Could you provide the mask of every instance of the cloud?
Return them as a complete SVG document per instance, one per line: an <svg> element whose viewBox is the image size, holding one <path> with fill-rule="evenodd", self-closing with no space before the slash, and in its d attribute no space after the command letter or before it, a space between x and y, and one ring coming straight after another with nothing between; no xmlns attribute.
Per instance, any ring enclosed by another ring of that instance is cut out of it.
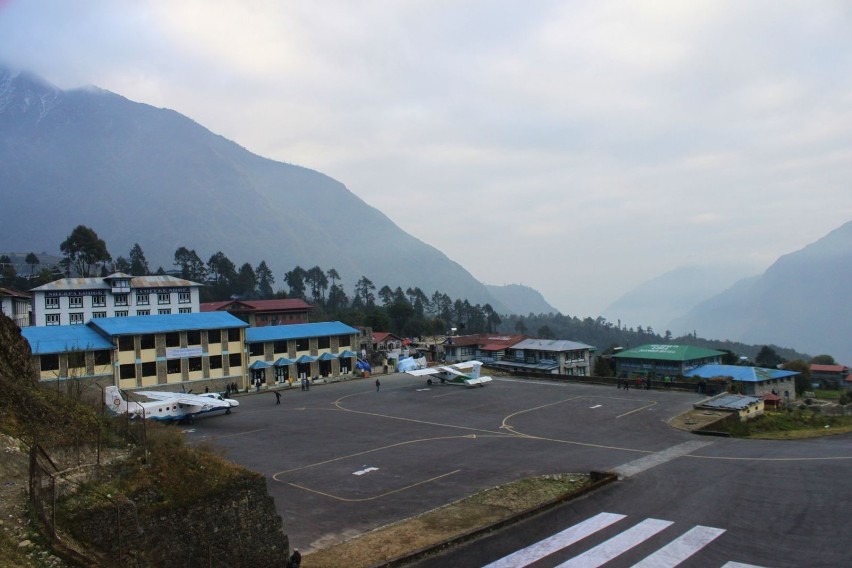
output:
<svg viewBox="0 0 852 568"><path fill-rule="evenodd" d="M847 2L630 1L626 0L521 3L505 1L328 1L76 0L12 0L0 6L0 51L9 62L29 69L64 88L93 83L144 103L173 108L261 155L310 167L335 177L406 230L433 245L489 283L523 282L536 288L565 313L593 316L627 290L678 265L745 258L759 267L818 238L852 217L852 138L852 10Z"/></svg>

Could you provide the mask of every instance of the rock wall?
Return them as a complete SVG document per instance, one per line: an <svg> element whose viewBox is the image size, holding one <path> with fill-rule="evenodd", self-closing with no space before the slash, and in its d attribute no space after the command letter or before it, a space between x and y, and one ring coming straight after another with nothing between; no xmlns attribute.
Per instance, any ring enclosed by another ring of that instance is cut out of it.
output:
<svg viewBox="0 0 852 568"><path fill-rule="evenodd" d="M69 521L69 528L77 539L93 545L105 565L143 567L177 566L186 567L283 567L289 555L289 543L273 501L267 491L265 477L252 472L248 472L218 494L208 495L203 501L177 509L151 508L145 509L128 499L108 497L111 502L76 512Z"/></svg>

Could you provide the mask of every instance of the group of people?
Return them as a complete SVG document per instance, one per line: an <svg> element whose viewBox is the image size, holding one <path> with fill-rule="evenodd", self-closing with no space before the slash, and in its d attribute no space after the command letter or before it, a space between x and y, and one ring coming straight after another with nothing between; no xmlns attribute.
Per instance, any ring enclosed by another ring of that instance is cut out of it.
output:
<svg viewBox="0 0 852 568"><path fill-rule="evenodd" d="M234 395L238 392L238 388L236 383L231 383L227 385L226 384L225 398L229 398L233 395Z"/></svg>
<svg viewBox="0 0 852 568"><path fill-rule="evenodd" d="M635 385L637 389L651 390L651 378L649 377L643 379L640 377L635 378ZM617 388L627 390L629 390L630 386L630 379L617 379Z"/></svg>

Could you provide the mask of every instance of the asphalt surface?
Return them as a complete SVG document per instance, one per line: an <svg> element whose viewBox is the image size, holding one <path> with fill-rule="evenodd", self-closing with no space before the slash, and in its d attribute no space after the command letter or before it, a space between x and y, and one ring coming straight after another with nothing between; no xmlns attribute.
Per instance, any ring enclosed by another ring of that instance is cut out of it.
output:
<svg viewBox="0 0 852 568"><path fill-rule="evenodd" d="M483 566L529 547L604 512L624 517L536 560L534 566L583 565L630 566L663 548L647 565L659 566L660 554L680 554L695 549L680 566L722 566L730 562L760 566L852 566L852 551L846 542L849 504L852 500L852 435L811 440L770 442L701 437L669 427L665 422L700 400L697 394L665 391L623 390L602 386L499 378L482 388L424 384L424 379L397 374L381 377L381 391L376 392L375 377L282 392L280 406L271 392L240 396L240 406L232 415L207 417L184 429L192 442L209 441L232 460L265 475L292 545L305 553L434 508L496 485L539 474L617 470L622 480L588 496L477 541L421 562L420 566ZM642 540L613 557L615 548L630 537ZM695 531L714 537L698 548ZM645 536L650 525L659 532ZM526 564L505 560L512 567Z"/></svg>

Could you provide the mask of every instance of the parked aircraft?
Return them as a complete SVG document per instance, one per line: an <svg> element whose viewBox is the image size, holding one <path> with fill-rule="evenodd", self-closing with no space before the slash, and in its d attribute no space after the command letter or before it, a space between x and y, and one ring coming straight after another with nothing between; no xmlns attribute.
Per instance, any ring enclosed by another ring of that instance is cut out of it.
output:
<svg viewBox="0 0 852 568"><path fill-rule="evenodd" d="M134 418L143 418L162 421L176 421L187 420L191 422L197 415L218 410L225 410L225 414L230 414L232 406L238 406L238 401L223 398L216 393L208 393L204 395L200 395L162 391L136 391L134 395L141 395L154 400L151 402L138 402L125 400L119 388L114 386L109 386L104 389L104 396L107 407L115 414L130 414Z"/></svg>
<svg viewBox="0 0 852 568"><path fill-rule="evenodd" d="M433 384L433 376L440 380L441 384L453 384L471 386L483 386L488 382L492 381L491 377L485 376L480 376L482 362L476 361L468 361L455 364L434 367L422 369L415 369L406 371L406 373L415 376L421 376L428 375L427 384Z"/></svg>

